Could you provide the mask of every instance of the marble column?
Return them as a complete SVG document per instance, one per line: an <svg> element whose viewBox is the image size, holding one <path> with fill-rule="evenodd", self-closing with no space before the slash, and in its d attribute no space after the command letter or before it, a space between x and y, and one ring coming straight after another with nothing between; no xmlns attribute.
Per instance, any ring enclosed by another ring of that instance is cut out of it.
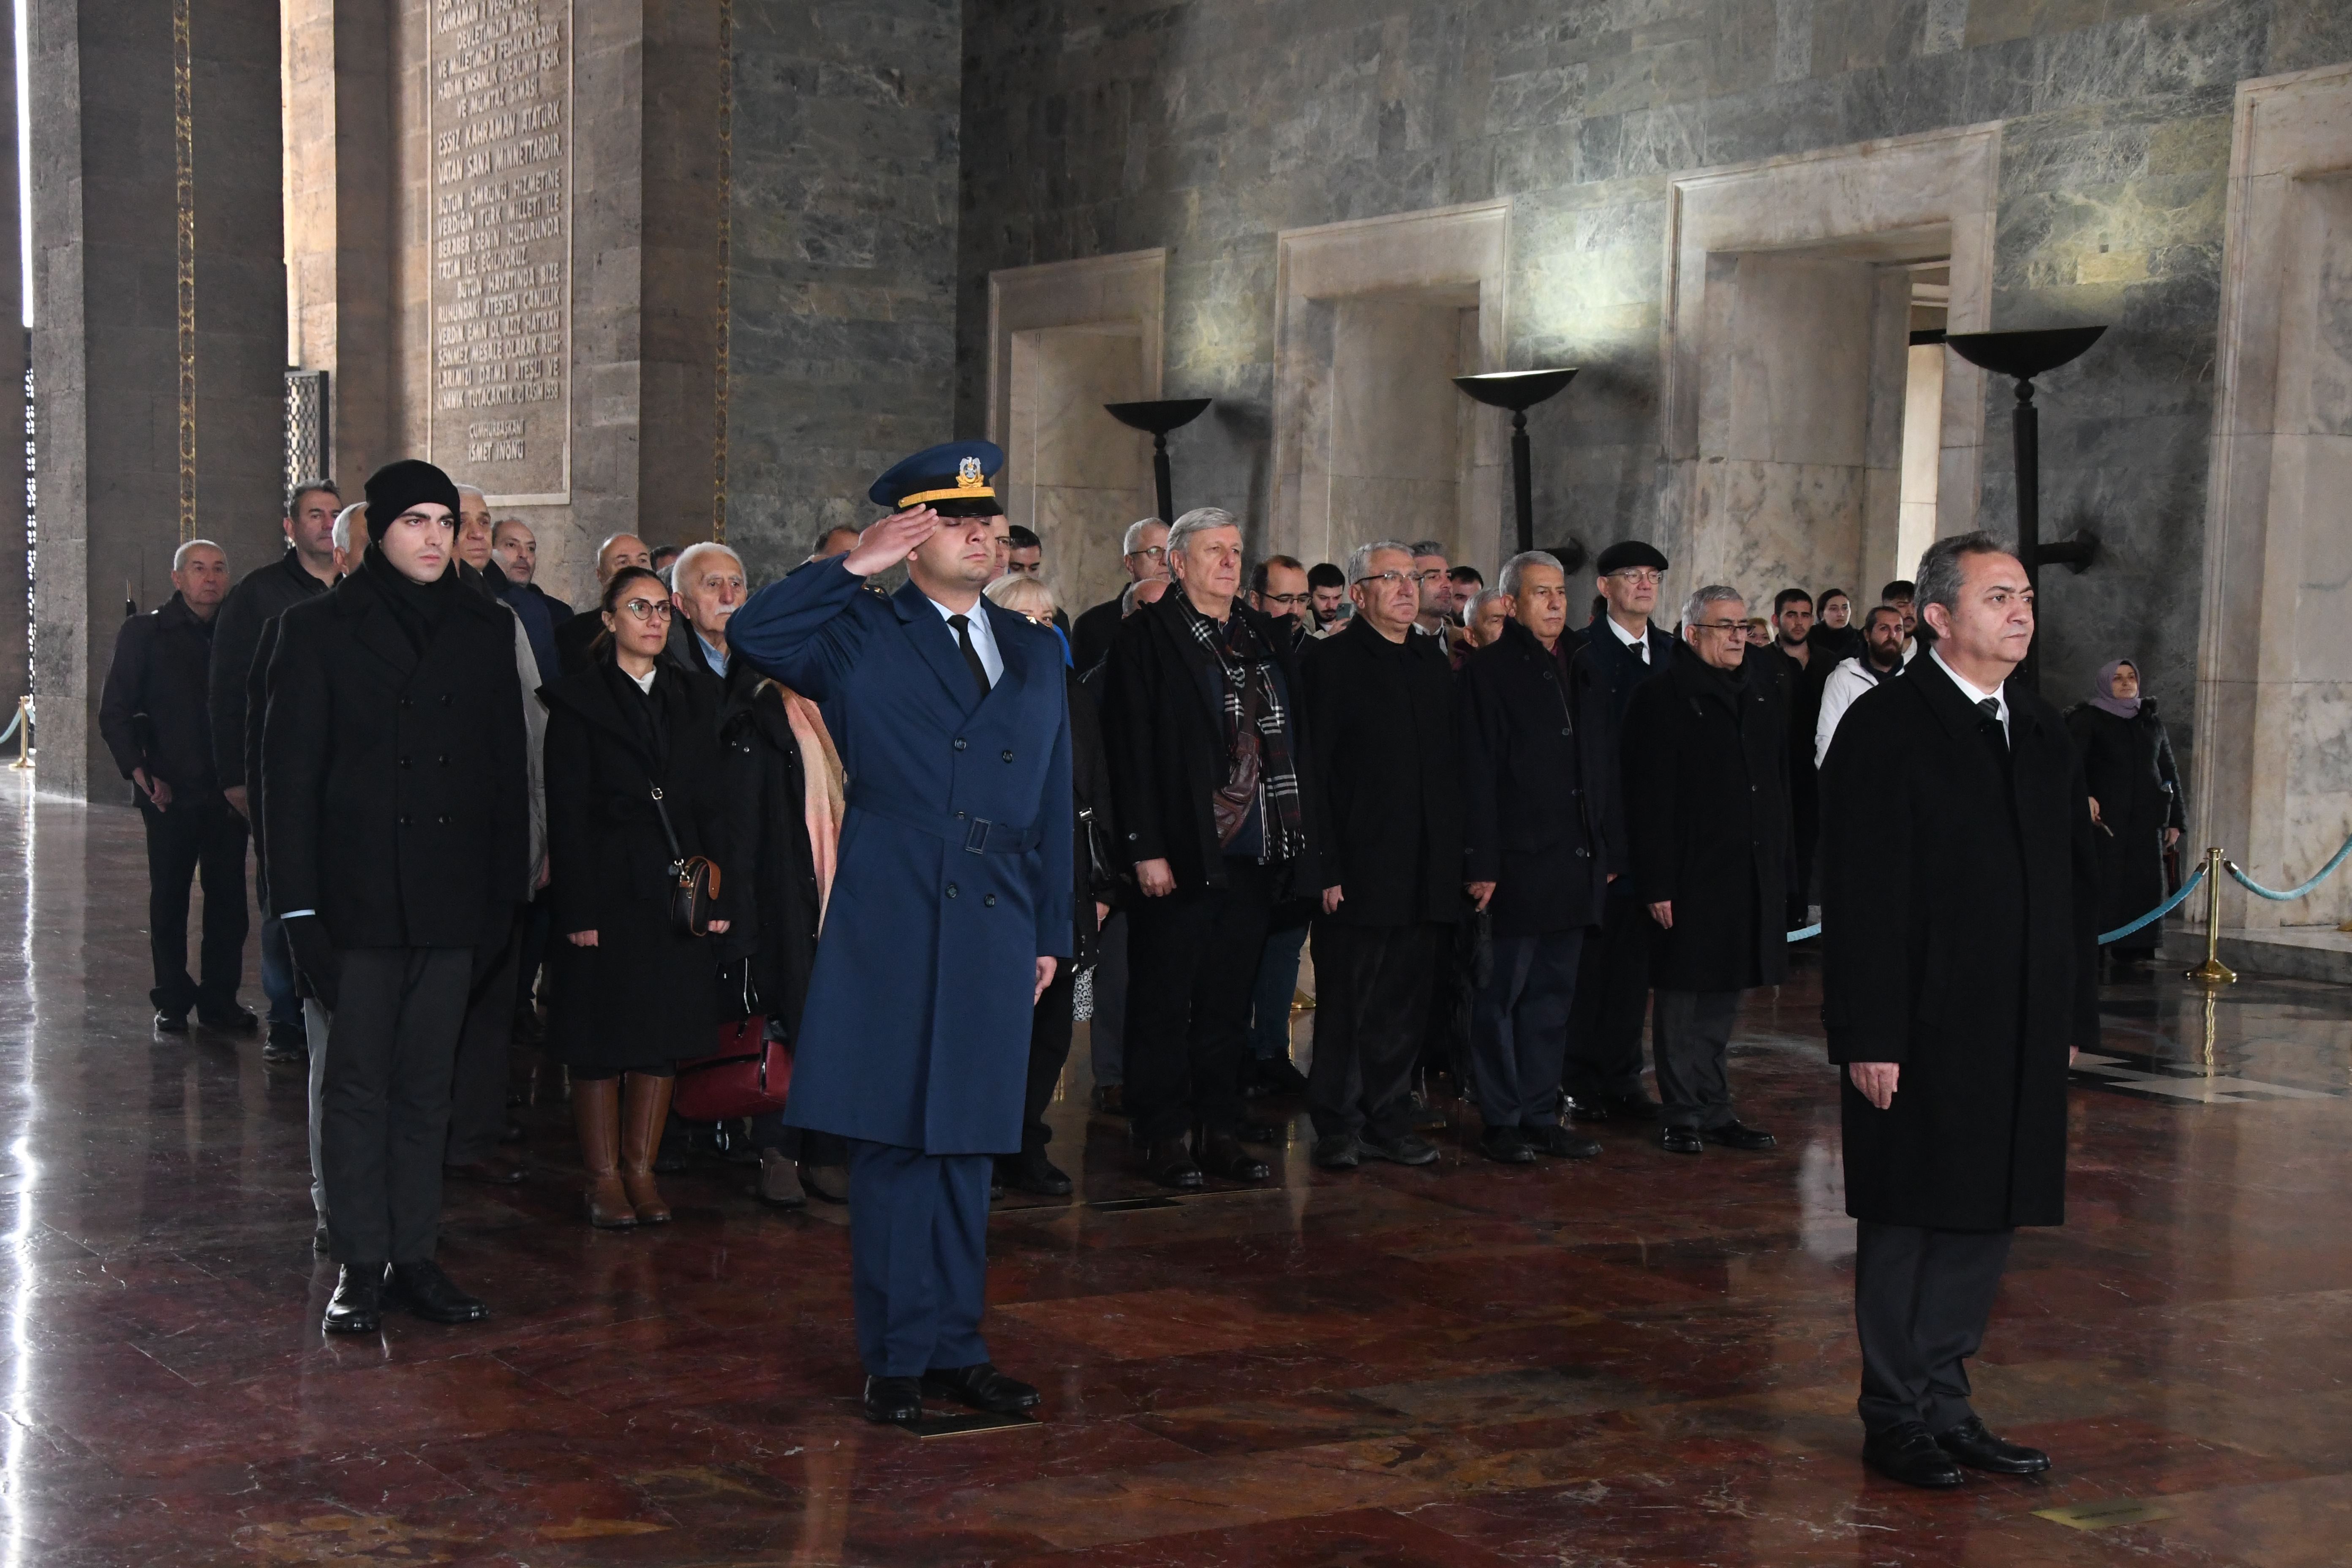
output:
<svg viewBox="0 0 2352 1568"><path fill-rule="evenodd" d="M27 534L21 463L0 471L0 726L17 698L30 689ZM12 413L19 405L26 363L26 338L18 326L23 315L22 272L16 260L20 252L17 144L12 136L0 153L0 397L6 397ZM13 29L0 39L0 124L14 125L16 111ZM0 747L0 755L13 756L14 742Z"/></svg>
<svg viewBox="0 0 2352 1568"><path fill-rule="evenodd" d="M144 611L169 597L169 562L184 529L221 543L238 572L278 550L286 309L279 172L280 35L276 0L29 0L35 220L39 566L35 605L35 679L41 710L39 783L45 793L114 799L116 772L93 723L126 595ZM178 175L184 154L191 175L193 331L182 333ZM184 85L189 110L183 146L174 93ZM185 15L184 57L174 33Z"/></svg>

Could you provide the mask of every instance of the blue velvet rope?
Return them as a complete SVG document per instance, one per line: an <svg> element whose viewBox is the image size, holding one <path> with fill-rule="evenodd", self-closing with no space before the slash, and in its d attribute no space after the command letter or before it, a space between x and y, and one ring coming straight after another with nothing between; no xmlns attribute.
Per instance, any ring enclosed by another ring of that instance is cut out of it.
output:
<svg viewBox="0 0 2352 1568"><path fill-rule="evenodd" d="M2180 905L2202 883L2206 869L2200 865L2178 891L2158 906L2129 923L2102 934L2096 940L2100 945L2110 944L2163 918ZM1786 941L1792 943L1821 935L1823 927L1817 923L1787 932ZM2340 851L2336 860L2302 890L2306 892L2347 856ZM2300 896L2265 893L2270 897ZM2346 851L2352 851L2352 841L2347 841ZM2246 880L2240 873L2239 880Z"/></svg>
<svg viewBox="0 0 2352 1568"><path fill-rule="evenodd" d="M2295 889L2284 892L2269 889L2253 880L2232 860L2224 858L2224 866L2231 877L2248 890L2263 899L2274 901L2290 901L2305 896L2342 865L2348 857L2352 857L2352 837L2348 837L2345 843L2318 872Z"/></svg>

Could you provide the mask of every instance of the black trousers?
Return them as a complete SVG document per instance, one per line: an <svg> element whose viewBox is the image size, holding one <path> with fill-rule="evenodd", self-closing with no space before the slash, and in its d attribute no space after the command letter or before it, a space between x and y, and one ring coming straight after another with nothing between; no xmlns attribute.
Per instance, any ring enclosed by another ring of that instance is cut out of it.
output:
<svg viewBox="0 0 2352 1568"><path fill-rule="evenodd" d="M1473 1018L1472 1068L1475 1096L1484 1124L1489 1129L1552 1126L1559 1122L1559 1089L1570 1026L1570 1013L1585 933L1580 928L1531 936L1494 938L1492 944L1492 973L1475 999Z"/></svg>
<svg viewBox="0 0 2352 1568"><path fill-rule="evenodd" d="M1612 893L1605 900L1603 924L1586 932L1571 1015L1563 1086L1573 1099L1585 1103L1641 1093L1643 1068L1643 1027L1649 1006L1649 966L1654 924L1636 898Z"/></svg>
<svg viewBox="0 0 2352 1568"><path fill-rule="evenodd" d="M1453 928L1428 923L1390 927L1358 926L1320 919L1312 928L1318 994L1307 1100L1318 1135L1356 1134L1366 1130L1386 1143L1411 1131L1407 1099L1417 1056L1424 1041L1438 955L1446 951Z"/></svg>
<svg viewBox="0 0 2352 1568"><path fill-rule="evenodd" d="M1055 975L1034 1006L1024 1108L1023 1152L1040 1152L1050 1142L1053 1134L1044 1120L1068 1058L1074 1034L1074 999L1077 973L1073 961L1065 958L1056 966Z"/></svg>
<svg viewBox="0 0 2352 1568"><path fill-rule="evenodd" d="M473 973L474 950L460 948L362 948L344 951L320 1076L320 1155L334 1258L340 1263L415 1262L431 1259L436 1246L454 1069Z"/></svg>
<svg viewBox="0 0 2352 1568"><path fill-rule="evenodd" d="M1817 772L1809 762L1795 762L1790 768L1790 807L1792 819L1793 858L1787 868L1786 910L1787 930L1798 930L1808 924L1813 863L1820 834L1819 781ZM1811 736L1802 738L1805 755L1811 757ZM1799 746L1799 738L1791 733L1791 748Z"/></svg>
<svg viewBox="0 0 2352 1568"><path fill-rule="evenodd" d="M1738 991L1696 992L1658 990L1652 1029L1662 1124L1696 1129L1717 1128L1736 1120L1727 1082L1727 1054L1742 993Z"/></svg>
<svg viewBox="0 0 2352 1568"><path fill-rule="evenodd" d="M1242 1121L1238 1074L1246 1044L1255 977L1281 868L1235 858L1225 860L1226 887L1182 889L1160 898L1139 898L1129 913L1128 992L1124 1044L1126 1103L1139 1136L1148 1141L1180 1136L1197 1121L1213 1133L1232 1132Z"/></svg>
<svg viewBox="0 0 2352 1568"><path fill-rule="evenodd" d="M1958 1231L1860 1221L1855 1265L1855 1318L1864 1363L1858 1410L1866 1430L1874 1434L1906 1422L1924 1422L1934 1434L1946 1432L1972 1416L1965 1363L1979 1347L2014 1233Z"/></svg>
<svg viewBox="0 0 2352 1568"><path fill-rule="evenodd" d="M474 949L469 992L456 1057L446 1163L453 1165L473 1163L494 1156L507 1123L506 1100L514 1017L516 977L528 915L519 908L503 942Z"/></svg>
<svg viewBox="0 0 2352 1568"><path fill-rule="evenodd" d="M181 1016L192 1009L221 1013L235 1005L248 922L245 873L247 830L246 820L217 797L208 802L180 802L161 812L143 803L139 806L146 835L150 884L149 919L154 982L150 999L159 1011ZM187 971L187 926L193 881L200 877L205 895L200 954L201 984Z"/></svg>

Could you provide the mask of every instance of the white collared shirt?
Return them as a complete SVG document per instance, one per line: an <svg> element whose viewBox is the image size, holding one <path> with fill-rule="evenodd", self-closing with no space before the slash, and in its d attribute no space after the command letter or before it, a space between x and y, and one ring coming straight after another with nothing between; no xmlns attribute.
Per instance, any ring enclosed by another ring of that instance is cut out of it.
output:
<svg viewBox="0 0 2352 1568"><path fill-rule="evenodd" d="M985 602L976 603L969 612L958 612L934 600L929 600L945 621L960 613L965 615L969 621L972 644L989 679L992 689L1002 681L1004 665L987 615ZM950 637L955 637L955 628L949 626Z"/></svg>
<svg viewBox="0 0 2352 1568"><path fill-rule="evenodd" d="M1646 629L1640 635L1630 633L1611 616L1604 613L1602 620L1622 644L1636 651L1645 665L1651 662L1651 651L1646 636Z"/></svg>
<svg viewBox="0 0 2352 1568"><path fill-rule="evenodd" d="M2010 732L2010 709L2004 694L2005 683L1989 690L1978 688L1957 673L1942 657L1939 650L1931 647L1928 651L1936 665L1957 684L1973 706L1989 698L1997 703L1997 716L2002 727L2006 740Z"/></svg>

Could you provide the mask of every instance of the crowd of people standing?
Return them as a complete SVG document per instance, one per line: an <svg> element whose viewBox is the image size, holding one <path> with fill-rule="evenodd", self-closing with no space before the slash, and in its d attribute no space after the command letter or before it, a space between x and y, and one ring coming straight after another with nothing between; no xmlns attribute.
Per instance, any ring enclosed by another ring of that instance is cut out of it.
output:
<svg viewBox="0 0 2352 1568"><path fill-rule="evenodd" d="M961 443L954 479L877 481L885 523L828 531L795 573L755 595L740 555L714 542L662 551L624 533L599 547L596 605L580 612L539 587L533 531L425 462L389 464L351 507L323 480L289 498L285 554L236 584L216 546L183 545L165 606L126 621L100 718L148 828L157 1027L257 1028L239 1003L247 837L255 850L270 1060L309 1063L317 1246L341 1267L326 1328L369 1332L389 1302L445 1323L488 1314L434 1263L444 1177L512 1184L511 1053L562 1069L583 1172L586 1223L615 1230L670 1220L656 1172L675 1158L674 1084L744 1018L781 1047L850 1020L913 1054L846 1078L823 1060L740 1131L771 1205L852 1201L895 1237L856 1265L868 1367L896 1361L907 1236L972 1257L987 1186L1069 1195L1045 1114L1086 1018L1097 1110L1127 1120L1139 1172L1171 1190L1270 1179L1257 1099L1297 1096L1321 1170L1437 1162L1435 1085L1450 1080L1478 1118L1469 1146L1505 1165L1601 1154L1578 1123L1633 1123L1673 1154L1775 1147L1737 1112L1727 1059L1743 994L1788 973L1789 932L1811 921L1841 732L1866 693L1907 678L1926 646L1913 583L1891 582L1862 616L1843 590L1782 589L1764 618L1735 586L1696 584L1660 625L1672 563L1638 539L1602 550L1584 588L1558 552L1519 552L1488 583L1434 540L1370 540L1336 564L1248 554L1239 520L1214 507L1127 528L1122 592L1072 616L1043 575L1044 547L971 482L994 448ZM2163 728L2126 658L2065 721L2089 781L2103 921L2156 903L2185 813ZM1035 962L1028 999L991 994L976 1027L1020 1028L1024 1070L941 1086L945 1047L920 1044L946 992L845 994L842 966L926 940L942 973ZM972 852L918 930L874 889L898 872L858 825L886 820ZM887 683L861 654L929 602L945 628ZM901 536L925 548L942 526L967 534L890 598L862 593ZM1293 994L1310 954L1317 990L1308 1070L1290 1052ZM191 879L205 889L200 981L184 967ZM993 1371L955 1384L970 1404L1020 1404ZM930 1088L884 1109L864 1097L877 1074ZM960 706L932 712L903 691L934 677ZM983 799L942 826L924 790ZM908 751L931 725L948 752Z"/></svg>

